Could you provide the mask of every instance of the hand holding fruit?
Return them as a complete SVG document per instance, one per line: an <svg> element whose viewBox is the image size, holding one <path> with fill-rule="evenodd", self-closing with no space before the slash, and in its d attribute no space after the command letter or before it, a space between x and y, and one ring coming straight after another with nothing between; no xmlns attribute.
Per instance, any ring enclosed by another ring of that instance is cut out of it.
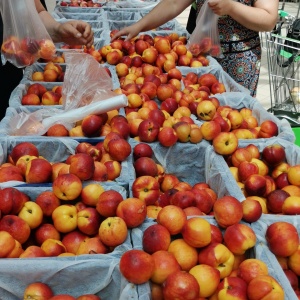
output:
<svg viewBox="0 0 300 300"><path fill-rule="evenodd" d="M86 45L87 47L91 47L93 43L94 39L93 31L91 30L91 26L87 23L83 21L77 20L74 20L59 24L53 32L52 35L54 42L62 41L69 45L78 44Z"/></svg>

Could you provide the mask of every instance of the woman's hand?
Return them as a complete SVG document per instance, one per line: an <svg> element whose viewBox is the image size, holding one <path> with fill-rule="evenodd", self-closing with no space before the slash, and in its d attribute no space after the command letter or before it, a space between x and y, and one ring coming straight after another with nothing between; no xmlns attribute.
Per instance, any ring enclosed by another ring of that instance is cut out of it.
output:
<svg viewBox="0 0 300 300"><path fill-rule="evenodd" d="M208 5L212 10L214 13L220 16L224 15L228 15L231 9L231 6L233 2L232 0L209 0Z"/></svg>
<svg viewBox="0 0 300 300"><path fill-rule="evenodd" d="M69 45L87 45L85 46L90 47L93 45L94 41L94 35L90 25L87 23L83 21L78 20L74 20L72 21L68 21L64 23L59 24L56 29L55 32L56 39L65 43Z"/></svg>
<svg viewBox="0 0 300 300"><path fill-rule="evenodd" d="M135 37L140 33L140 29L138 28L137 24L133 24L133 25L126 27L122 29L116 33L112 36L111 41L113 41L122 36L126 36L125 40L130 40Z"/></svg>

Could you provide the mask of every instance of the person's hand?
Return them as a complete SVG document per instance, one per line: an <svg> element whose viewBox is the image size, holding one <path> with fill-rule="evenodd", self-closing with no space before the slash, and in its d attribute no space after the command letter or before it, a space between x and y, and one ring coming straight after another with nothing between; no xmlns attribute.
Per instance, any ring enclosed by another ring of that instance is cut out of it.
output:
<svg viewBox="0 0 300 300"><path fill-rule="evenodd" d="M112 36L111 41L113 41L117 39L122 36L126 36L125 40L130 40L135 37L140 33L140 31L137 27L136 24L133 24L133 25L126 27L122 29L117 32Z"/></svg>
<svg viewBox="0 0 300 300"><path fill-rule="evenodd" d="M231 4L234 2L231 0L209 0L208 5L212 10L214 13L220 16L224 15L228 15L231 9Z"/></svg>
<svg viewBox="0 0 300 300"><path fill-rule="evenodd" d="M88 48L92 46L94 41L94 35L90 25L87 23L83 21L78 20L74 20L72 21L68 21L59 25L57 29L57 34L60 40L69 45L86 45Z"/></svg>

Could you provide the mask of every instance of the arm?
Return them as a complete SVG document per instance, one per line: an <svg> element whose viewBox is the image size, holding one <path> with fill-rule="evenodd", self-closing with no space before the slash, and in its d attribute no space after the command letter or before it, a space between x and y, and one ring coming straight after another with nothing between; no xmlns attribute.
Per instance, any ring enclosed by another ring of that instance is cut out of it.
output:
<svg viewBox="0 0 300 300"><path fill-rule="evenodd" d="M126 27L122 29L117 33L113 36L112 41L119 37L125 35L127 36L126 40L129 40L137 35L141 32L150 30L155 28L163 24L176 17L186 8L193 3L193 0L163 0L157 4L150 12L137 22L130 26Z"/></svg>
<svg viewBox="0 0 300 300"><path fill-rule="evenodd" d="M45 9L39 0L35 0L35 5L40 17L48 32L54 42L64 42L71 45L77 44L86 45L89 47L91 47L93 43L93 33L89 24L85 22L76 20L72 21L68 21L64 23L60 23L55 20Z"/></svg>
<svg viewBox="0 0 300 300"><path fill-rule="evenodd" d="M245 27L252 30L257 31L271 31L276 24L278 17L278 0L259 0L255 1L253 7L247 6L241 3L237 2L233 0L210 0L209 5L213 12L219 15L228 15Z"/></svg>

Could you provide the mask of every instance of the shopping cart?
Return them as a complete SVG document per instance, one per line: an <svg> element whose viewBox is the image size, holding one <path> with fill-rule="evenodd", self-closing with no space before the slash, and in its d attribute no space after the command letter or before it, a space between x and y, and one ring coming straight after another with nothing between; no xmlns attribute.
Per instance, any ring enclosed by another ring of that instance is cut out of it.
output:
<svg viewBox="0 0 300 300"><path fill-rule="evenodd" d="M287 34L291 27L298 17L299 9L298 10L297 16L292 16L280 8L278 22L274 30L266 33L267 58L270 84L270 88L271 108L268 110L278 117L287 119L291 124L293 126L300 126L300 40L288 39Z"/></svg>

